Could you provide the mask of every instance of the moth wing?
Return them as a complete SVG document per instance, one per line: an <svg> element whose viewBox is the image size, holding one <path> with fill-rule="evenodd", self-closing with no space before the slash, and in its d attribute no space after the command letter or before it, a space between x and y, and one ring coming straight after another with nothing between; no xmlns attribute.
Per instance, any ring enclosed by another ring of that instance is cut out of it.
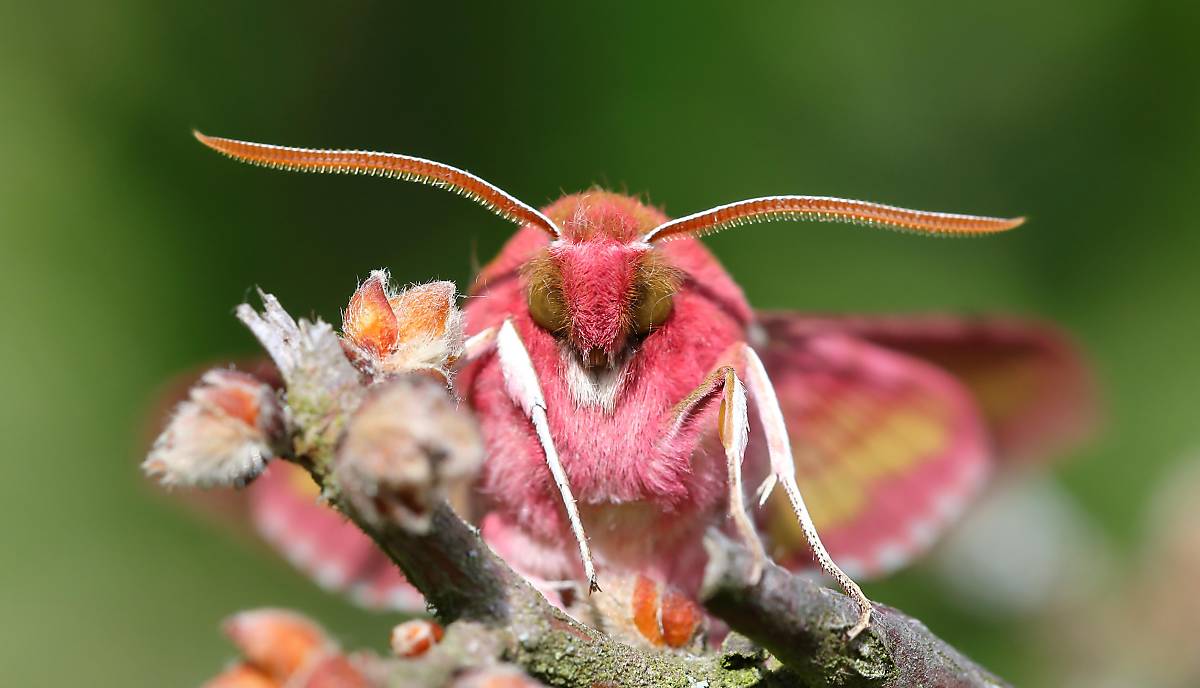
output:
<svg viewBox="0 0 1200 688"><path fill-rule="evenodd" d="M760 321L772 346L782 347L818 334L841 333L869 341L890 350L918 357L948 371L969 389L984 416L998 458L1007 464L1030 463L1060 455L1087 438L1094 428L1098 417L1095 386L1085 359L1069 336L1048 323L1012 317L965 318L937 315L898 317L807 317L784 313L761 314Z"/></svg>
<svg viewBox="0 0 1200 688"><path fill-rule="evenodd" d="M425 601L375 543L343 516L318 500L318 487L302 468L276 459L268 463L267 469L246 488L182 489L173 491L173 501L183 501L202 515L218 522L233 534L249 537L252 530L299 569L325 589L346 594L355 602L368 608L420 613L425 612ZM177 376L162 388L149 415L148 438L152 438L162 428L175 405L186 398L190 389L212 365ZM264 357L238 361L236 367L255 376L276 388L282 388L282 380L272 363Z"/></svg>
<svg viewBox="0 0 1200 688"><path fill-rule="evenodd" d="M966 388L943 370L923 360L838 332L771 339L759 350L783 411L795 460L796 479L821 538L834 560L851 576L865 578L887 574L924 552L976 494L991 467L991 453L982 416ZM775 560L790 568L811 567L813 560L792 509L781 489L776 489L760 514L760 522Z"/></svg>

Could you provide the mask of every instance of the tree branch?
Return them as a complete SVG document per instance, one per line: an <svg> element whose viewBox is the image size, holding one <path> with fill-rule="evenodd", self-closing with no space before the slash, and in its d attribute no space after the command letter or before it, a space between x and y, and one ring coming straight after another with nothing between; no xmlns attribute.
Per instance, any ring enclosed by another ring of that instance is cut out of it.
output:
<svg viewBox="0 0 1200 688"><path fill-rule="evenodd" d="M473 621L488 627L500 641L500 659L516 663L541 680L555 686L711 686L784 685L813 686L937 686L998 687L1007 685L933 634L919 621L888 607L877 604L872 626L854 641L846 642L845 633L857 618L857 607L848 597L770 564L757 585L749 585L750 554L714 529L708 536L709 560L701 599L710 612L775 656L787 670L773 671L745 650L729 647L719 656L687 656L631 647L577 622L553 606L491 550L445 503L437 506L429 532L418 536L395 526L379 530L359 522L430 601L442 622Z"/></svg>
<svg viewBox="0 0 1200 688"><path fill-rule="evenodd" d="M412 584L426 596L441 622L470 621L486 626L499 639L500 659L511 661L549 685L588 688L596 686L750 686L767 678L771 672L757 666L724 667L720 657L687 656L632 647L614 640L574 620L550 604L483 542L476 531L466 524L443 502L435 508L431 527L426 534L416 534L399 527L374 528L357 516L347 502L335 492L330 499L368 533L404 572Z"/></svg>
<svg viewBox="0 0 1200 688"><path fill-rule="evenodd" d="M913 686L997 687L1007 685L933 634L919 621L889 607L876 604L871 626L854 641L846 641L846 630L854 624L858 614L856 603L845 596L769 563L757 583L751 584L752 555L716 530L710 532L705 544L710 557L700 597L708 610L728 623L731 627L767 649L809 685L906 687Z"/></svg>

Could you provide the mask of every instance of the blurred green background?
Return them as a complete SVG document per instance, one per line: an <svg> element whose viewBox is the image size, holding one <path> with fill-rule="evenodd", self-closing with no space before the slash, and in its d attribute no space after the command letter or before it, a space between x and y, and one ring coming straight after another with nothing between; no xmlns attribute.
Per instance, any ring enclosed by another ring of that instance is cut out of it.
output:
<svg viewBox="0 0 1200 688"><path fill-rule="evenodd" d="M926 2L815 6L680 3L625 7L540 3L467 8L457 3L182 3L10 3L0 14L0 282L4 498L0 502L0 683L6 685L195 686L233 654L217 631L219 619L240 608L269 604L297 607L326 622L348 645L382 647L391 619L367 614L317 590L266 550L195 517L145 482L136 468L150 435L149 408L162 383L183 370L256 350L231 312L255 284L271 290L292 310L334 320L360 277L384 265L402 282L442 277L466 284L474 261L490 258L512 230L506 223L449 194L378 179L289 175L235 165L197 146L188 130L284 144L401 151L464 166L535 205L593 184L642 193L674 216L749 196L785 193L843 195L936 210L1031 216L1029 226L1011 235L976 241L936 241L830 225L772 224L715 236L708 242L759 307L841 311L1006 311L1050 317L1074 331L1091 353L1107 391L1109 423L1099 440L1054 470L1116 552L1135 552L1153 487L1172 461L1200 443L1195 417L1200 339L1196 190L1200 182L1200 62L1195 41L1200 5L1162 2L1012 2L988 9ZM870 588L877 598L919 616L942 635L1010 680L1034 686L1052 680L1030 638L1037 619L984 619L947 603L937 579L920 570Z"/></svg>

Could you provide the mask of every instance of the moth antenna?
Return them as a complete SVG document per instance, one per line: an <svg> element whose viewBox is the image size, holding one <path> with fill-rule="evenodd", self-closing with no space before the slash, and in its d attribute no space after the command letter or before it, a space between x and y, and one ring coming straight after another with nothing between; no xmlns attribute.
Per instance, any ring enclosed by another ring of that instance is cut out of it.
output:
<svg viewBox="0 0 1200 688"><path fill-rule="evenodd" d="M534 225L556 238L562 233L559 227L542 213L472 173L444 164L416 157L397 154L365 151L308 149L255 143L210 136L193 130L194 137L206 146L235 160L269 168L308 172L375 175L417 182L445 189L469 198L500 216L519 225Z"/></svg>
<svg viewBox="0 0 1200 688"><path fill-rule="evenodd" d="M846 222L926 235L963 236L1001 232L1020 226L1025 220L1024 216L1010 219L914 210L863 201L814 196L771 196L751 199L719 206L664 223L642 237L645 242L657 242L686 237L696 237L747 224L780 220L810 220L832 222Z"/></svg>

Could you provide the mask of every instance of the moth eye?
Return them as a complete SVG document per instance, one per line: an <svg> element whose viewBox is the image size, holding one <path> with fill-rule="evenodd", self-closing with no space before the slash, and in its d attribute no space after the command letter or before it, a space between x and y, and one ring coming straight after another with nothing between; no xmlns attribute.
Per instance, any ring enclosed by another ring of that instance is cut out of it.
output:
<svg viewBox="0 0 1200 688"><path fill-rule="evenodd" d="M533 280L530 285L528 292L528 307L533 320L541 327L553 333L557 333L565 330L567 325L566 311L561 292L542 280Z"/></svg>
<svg viewBox="0 0 1200 688"><path fill-rule="evenodd" d="M634 306L633 315L635 328L638 334L646 334L653 328L662 324L670 314L673 308L673 289L665 285L652 285L645 288Z"/></svg>

